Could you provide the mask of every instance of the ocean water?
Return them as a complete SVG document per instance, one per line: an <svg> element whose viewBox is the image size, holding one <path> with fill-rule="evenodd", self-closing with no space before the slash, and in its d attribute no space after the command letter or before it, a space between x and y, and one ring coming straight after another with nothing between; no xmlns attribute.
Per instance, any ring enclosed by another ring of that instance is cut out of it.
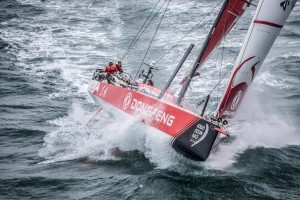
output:
<svg viewBox="0 0 300 200"><path fill-rule="evenodd" d="M140 27L158 1L154 0L139 1L135 0L91 0L87 1L71 0L0 0L0 187L0 199L261 199L300 199L300 70L300 5L296 5L256 78L235 120L231 122L229 129L234 139L220 145L218 150L205 163L191 161L176 153L169 145L169 138L159 132L132 121L120 121L113 119L105 111L98 115L90 125L85 125L97 108L87 94L87 85L95 69L106 65L107 61L115 61L123 55ZM179 88L178 82L189 68L201 45L217 12L219 1L174 0L171 1L145 60L148 62L159 61L157 65L160 70L155 72L153 80L161 88L190 43L196 44L194 50L172 85L171 90L176 93ZM252 5L245 13L236 26L203 68L200 78L194 81L185 99L189 103L199 103L219 80L220 74L224 73L239 50L255 9ZM135 76L159 21L156 17L124 61L123 69ZM226 78L219 88L213 92L209 112L214 110L226 84ZM204 21L198 26L163 59L158 59L175 44L195 25L200 21ZM164 7L159 11L159 16L163 15Z"/></svg>

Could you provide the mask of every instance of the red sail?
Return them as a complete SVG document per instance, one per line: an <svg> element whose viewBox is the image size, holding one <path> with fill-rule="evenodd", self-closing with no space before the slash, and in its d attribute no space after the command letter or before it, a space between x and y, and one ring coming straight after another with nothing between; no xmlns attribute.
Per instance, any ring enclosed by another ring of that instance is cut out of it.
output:
<svg viewBox="0 0 300 200"><path fill-rule="evenodd" d="M229 0L222 14L221 15L220 19L217 23L214 30L211 35L208 43L206 47L203 55L199 63L198 69L200 67L201 67L208 58L213 51L220 43L223 37L225 37L234 25L240 16L243 14L248 3L246 2L251 2L251 0L244 1L242 0Z"/></svg>
<svg viewBox="0 0 300 200"><path fill-rule="evenodd" d="M208 36L196 61L197 65L198 65L197 68L199 68L203 65L210 55L214 50L220 43L223 38L224 37L225 37L234 25L240 16L244 13L245 9L245 7L253 0L227 0L224 4ZM188 77L189 76L185 76L180 82L180 84L184 84Z"/></svg>

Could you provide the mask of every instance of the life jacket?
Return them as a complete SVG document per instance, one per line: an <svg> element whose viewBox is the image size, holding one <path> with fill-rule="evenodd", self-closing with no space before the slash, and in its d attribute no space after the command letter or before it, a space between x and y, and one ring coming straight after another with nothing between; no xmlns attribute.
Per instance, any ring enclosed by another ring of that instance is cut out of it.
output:
<svg viewBox="0 0 300 200"><path fill-rule="evenodd" d="M105 71L106 72L111 75L112 74L113 74L118 71L117 70L117 69L115 65L109 66L110 65L106 66Z"/></svg>
<svg viewBox="0 0 300 200"><path fill-rule="evenodd" d="M120 64L121 65L117 64L116 63L116 67L119 72L123 72L122 65Z"/></svg>

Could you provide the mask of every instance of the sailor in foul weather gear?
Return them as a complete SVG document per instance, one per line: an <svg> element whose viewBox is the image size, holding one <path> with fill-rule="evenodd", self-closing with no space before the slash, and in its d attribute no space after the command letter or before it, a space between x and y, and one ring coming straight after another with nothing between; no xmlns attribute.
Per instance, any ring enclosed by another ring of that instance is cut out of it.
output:
<svg viewBox="0 0 300 200"><path fill-rule="evenodd" d="M123 72L122 65L121 61L119 61L116 63L116 67L118 71L122 73Z"/></svg>
<svg viewBox="0 0 300 200"><path fill-rule="evenodd" d="M154 84L152 80L150 78L147 83L148 85L153 86L154 86Z"/></svg>
<svg viewBox="0 0 300 200"><path fill-rule="evenodd" d="M117 73L117 69L115 65L113 65L113 62L109 62L109 65L105 67L105 72L106 72L110 75L115 73L116 71Z"/></svg>

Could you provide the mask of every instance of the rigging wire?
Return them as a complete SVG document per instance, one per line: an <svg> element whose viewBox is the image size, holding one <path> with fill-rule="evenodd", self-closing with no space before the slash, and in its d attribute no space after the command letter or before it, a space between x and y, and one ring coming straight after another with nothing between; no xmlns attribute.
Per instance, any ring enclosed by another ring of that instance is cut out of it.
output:
<svg viewBox="0 0 300 200"><path fill-rule="evenodd" d="M211 8L211 11L207 14L195 25L181 38L178 42L174 45L162 56L155 62L155 65L161 60L174 48L189 34L200 24L205 20L205 18L213 14L213 11L225 0L221 0L212 10Z"/></svg>
<svg viewBox="0 0 300 200"><path fill-rule="evenodd" d="M161 7L168 1L168 3L164 11L160 21L159 22L159 23L151 40L149 45L143 58L141 63L135 76L134 81L136 80L137 75L138 75L142 65L150 49L151 45L153 42L157 32L160 26L166 12L171 0L166 0Z"/></svg>
<svg viewBox="0 0 300 200"><path fill-rule="evenodd" d="M204 16L201 20L188 31L179 41L175 44L161 57L157 60L157 62L156 60L154 65L156 65L174 48L189 34L200 24L205 20L205 18L211 15L212 15L213 11L217 9L216 8L225 0L222 0L211 9L209 13ZM194 56L194 58L190 60L192 60L192 61L189 67L189 69L191 69L193 65L196 61L197 56ZM188 74L188 71L185 73Z"/></svg>
<svg viewBox="0 0 300 200"><path fill-rule="evenodd" d="M234 64L233 64L235 61L238 55L238 53L237 53L233 60L230 62L231 64L226 70L225 72L219 80L215 85L213 88L208 94L211 95L212 92L219 86L220 86L221 83L224 79L231 71L232 67L233 69ZM200 106L202 104L205 99L205 97L203 100L198 103L197 102L197 106ZM212 113L211 111L208 115Z"/></svg>
<svg viewBox="0 0 300 200"><path fill-rule="evenodd" d="M236 55L232 61L230 62L231 64L226 70L222 77L220 76L219 80L214 87L209 93L210 96L212 92L218 87L218 95L219 93L221 83L224 79L231 71L234 66L234 62L235 62L239 53L238 51L236 54ZM222 57L221 62L224 60L223 57L224 59L224 43L223 44L222 53ZM196 105L199 106L203 103L203 102L205 99L203 100ZM239 17L236 23L237 25L241 18L241 17ZM220 72L221 73L222 68L221 68L223 64L221 63ZM226 37L224 37L223 39L223 43L224 42ZM212 111L207 115L209 115L214 111ZM219 98L218 103L220 100Z"/></svg>
<svg viewBox="0 0 300 200"><path fill-rule="evenodd" d="M224 48L225 50L224 44L223 42L221 57L221 62L219 72L219 81L220 81L222 74L222 69L224 57L224 50L225 52ZM219 102L221 98L220 93L220 84L218 84L217 99L218 103Z"/></svg>
<svg viewBox="0 0 300 200"><path fill-rule="evenodd" d="M148 23L146 26L146 24L149 19L153 13L154 11L161 1L162 0L159 0L156 4L142 26L141 27L138 32L135 36L128 48L124 54L121 59L122 62L127 56L141 36L151 23L155 17L162 7L162 5L159 9ZM143 29L144 27L144 31Z"/></svg>
<svg viewBox="0 0 300 200"><path fill-rule="evenodd" d="M219 86L224 79L229 73L230 72L231 72L232 67L233 69L234 64L231 64L226 70L226 71L218 82L214 87L209 93L210 94ZM236 55L231 63L234 63L238 55L238 52L237 55ZM209 115L214 111L212 111L207 115Z"/></svg>
<svg viewBox="0 0 300 200"><path fill-rule="evenodd" d="M218 62L221 62L221 66L219 71L218 80L220 81L222 74L222 65L224 49L224 44L223 44L221 56L221 60L219 57L220 57L220 49L218 49L216 58L218 59L216 61L214 65L217 69ZM199 102L196 104L196 108L197 110L199 106L205 101L206 97L204 98ZM218 93L217 97L219 94L220 84L218 84L219 82L215 84L219 86L218 89ZM201 70L204 68L199 69ZM210 92L209 94L211 94ZM218 96L217 98L219 98Z"/></svg>
<svg viewBox="0 0 300 200"><path fill-rule="evenodd" d="M227 135L226 136L219 140L217 144L214 145L211 149L211 151L215 148L222 142L229 137L231 136Z"/></svg>
<svg viewBox="0 0 300 200"><path fill-rule="evenodd" d="M221 60L221 64L219 72L219 81L220 81L222 73L222 69L224 57L224 49L225 49L224 45L225 45L224 43L226 39L225 30L227 23L228 15L228 11L226 14L226 19L224 24L223 33L224 37L223 38L223 42L222 40L223 44L222 49ZM221 98L220 95L220 84L218 84L217 100L219 102Z"/></svg>
<svg viewBox="0 0 300 200"><path fill-rule="evenodd" d="M162 5L159 9L149 22L148 21L154 11L161 1L162 0L159 0L156 4L147 18L144 23L139 30L132 41L124 54L121 59L122 62L128 55L134 46L138 41L142 35L151 23L155 17L162 7ZM155 65L161 60L174 48L189 34L200 24L205 20L205 18L213 14L213 11L225 0L222 0L206 15L195 25L174 45L161 57L155 62Z"/></svg>
<svg viewBox="0 0 300 200"><path fill-rule="evenodd" d="M222 77L221 77L217 83L214 87L209 93L210 95L217 87L220 88L220 85L221 83L224 79L231 71L234 66L234 64L239 54L239 52L237 52L236 55L232 61L230 62L231 64L226 70ZM223 56L224 50L223 48L222 56L222 60L223 60ZM212 111L207 115L209 115L214 111Z"/></svg>
<svg viewBox="0 0 300 200"><path fill-rule="evenodd" d="M200 24L207 16L212 15L213 11L223 2L223 0L219 2L206 16L198 23L186 34L182 39L173 46L171 48L167 53L162 56L162 58L168 53L170 53L168 52L172 50L171 49L175 47L178 43L182 41L186 35L190 33L197 25L198 27L198 24ZM197 106L197 107L203 103L205 99L200 102L196 104ZM196 62L196 58L195 61L193 62ZM202 67L201 69L203 69Z"/></svg>

